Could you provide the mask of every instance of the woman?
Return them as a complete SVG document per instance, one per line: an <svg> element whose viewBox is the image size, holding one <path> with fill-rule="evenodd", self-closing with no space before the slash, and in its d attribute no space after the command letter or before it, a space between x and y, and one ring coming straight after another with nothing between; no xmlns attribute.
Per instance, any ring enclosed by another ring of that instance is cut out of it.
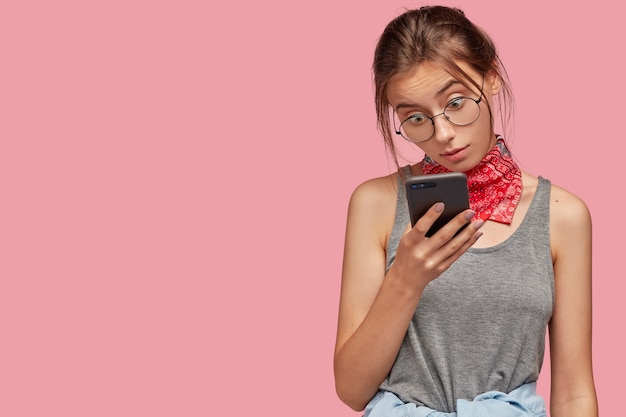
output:
<svg viewBox="0 0 626 417"><path fill-rule="evenodd" d="M408 11L388 24L377 45L373 66L378 122L388 148L394 153L394 136L411 141L426 154L424 160L385 177L369 180L357 187L349 203L335 359L336 391L343 402L368 416L546 416L544 400L534 391L544 357L545 331L549 328L551 368L551 417L598 416L591 360L591 219L586 205L578 197L544 179L522 172L511 156L504 140L494 129L494 100L505 120L510 99L506 75L491 39L458 9L435 6ZM467 173L471 206L430 237L424 236L444 207L438 202L411 228L403 183L408 176L455 171Z"/></svg>

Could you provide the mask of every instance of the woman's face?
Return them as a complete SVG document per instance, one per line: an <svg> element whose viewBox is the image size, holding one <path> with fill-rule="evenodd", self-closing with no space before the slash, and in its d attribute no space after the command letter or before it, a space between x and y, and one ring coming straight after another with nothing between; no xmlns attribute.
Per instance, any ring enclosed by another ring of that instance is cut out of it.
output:
<svg viewBox="0 0 626 417"><path fill-rule="evenodd" d="M417 143L418 147L435 161L451 171L464 172L476 166L493 147L496 140L492 130L492 121L490 117L487 100L492 109L492 97L499 92L500 84L496 77L485 75L478 73L462 62L458 64L479 85L483 85L482 99L479 103L480 115L474 123L464 126L457 126L447 121L444 115L440 115L448 104L452 107L456 106L455 98L468 97L477 100L482 96L478 88L468 88L456 78L436 64L427 62L418 66L412 71L395 76L388 85L387 97L397 116L397 125L413 115L420 114L430 117L437 115L434 119L434 134L426 141ZM425 119L426 124L431 124L430 120Z"/></svg>

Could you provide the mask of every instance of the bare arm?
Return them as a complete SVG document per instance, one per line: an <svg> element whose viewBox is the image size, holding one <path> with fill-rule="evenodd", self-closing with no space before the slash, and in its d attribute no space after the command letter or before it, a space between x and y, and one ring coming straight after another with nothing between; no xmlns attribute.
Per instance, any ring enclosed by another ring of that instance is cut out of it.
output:
<svg viewBox="0 0 626 417"><path fill-rule="evenodd" d="M399 350L410 321L415 311L424 287L452 264L481 235L475 231L482 223L475 223L474 227L468 227L453 238L457 229L467 222L464 216L467 212L461 214L430 238L425 238L424 234L439 215L434 206L412 229L408 227L400 242L394 264L385 276L385 243L395 214L396 189L390 186L390 178L371 180L357 188L352 196L348 212L337 339L335 350L335 380L337 393L341 400L355 410L361 411L375 394L380 384L388 375Z"/></svg>
<svg viewBox="0 0 626 417"><path fill-rule="evenodd" d="M591 345L592 329L591 241L592 237L590 216L587 208L583 202L575 196L557 187L553 187L551 200L551 236L554 264L556 297L554 313L549 326L551 358L551 417L598 417L598 407L593 378Z"/></svg>

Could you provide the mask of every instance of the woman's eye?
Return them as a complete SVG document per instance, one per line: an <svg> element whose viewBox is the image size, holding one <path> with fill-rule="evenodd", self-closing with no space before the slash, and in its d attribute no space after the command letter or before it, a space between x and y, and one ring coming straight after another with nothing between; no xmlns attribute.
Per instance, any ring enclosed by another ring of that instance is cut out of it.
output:
<svg viewBox="0 0 626 417"><path fill-rule="evenodd" d="M417 125L422 124L428 119L424 114L414 114L410 116L409 116L407 120L407 122Z"/></svg>
<svg viewBox="0 0 626 417"><path fill-rule="evenodd" d="M466 98L464 97L458 97L449 102L447 106L446 105L446 110L456 110L460 109L464 105Z"/></svg>

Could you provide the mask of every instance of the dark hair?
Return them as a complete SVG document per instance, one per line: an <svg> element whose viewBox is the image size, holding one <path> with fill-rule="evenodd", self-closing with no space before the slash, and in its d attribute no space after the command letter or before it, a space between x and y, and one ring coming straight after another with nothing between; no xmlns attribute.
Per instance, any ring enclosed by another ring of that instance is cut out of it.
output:
<svg viewBox="0 0 626 417"><path fill-rule="evenodd" d="M378 127L382 134L388 151L398 167L397 153L394 143L394 133L390 126L390 104L387 98L387 87L390 80L395 76L412 70L417 66L425 62L437 64L462 82L480 89L481 88L456 62L464 62L481 74L490 74L500 79L502 97L499 101L503 128L512 115L512 94L505 69L498 56L494 42L483 30L471 22L460 9L441 6L426 6L419 9L406 11L388 24L380 37L374 53L373 71ZM493 119L489 108L491 121L493 131Z"/></svg>

